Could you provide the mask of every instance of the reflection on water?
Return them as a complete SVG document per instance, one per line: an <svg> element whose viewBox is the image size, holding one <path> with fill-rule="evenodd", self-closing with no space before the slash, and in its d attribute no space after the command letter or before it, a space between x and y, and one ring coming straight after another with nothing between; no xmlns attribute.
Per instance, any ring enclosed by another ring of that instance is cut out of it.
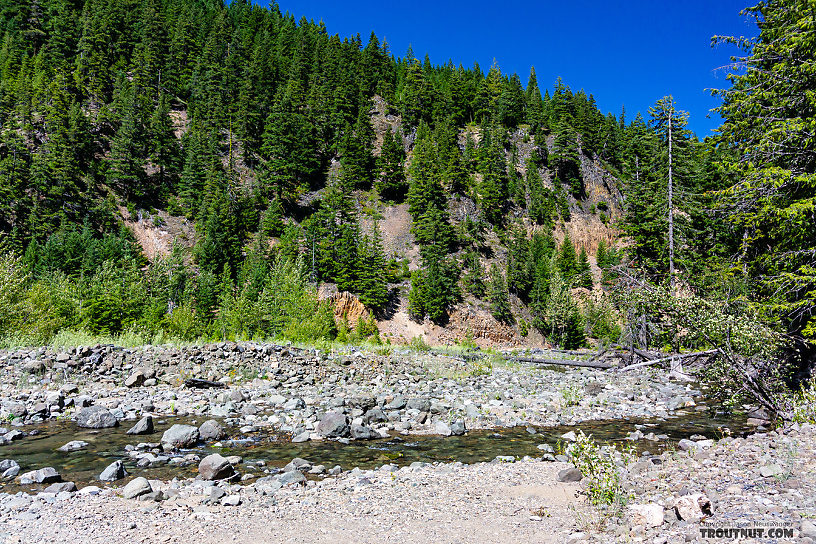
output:
<svg viewBox="0 0 816 544"><path fill-rule="evenodd" d="M495 430L473 430L462 436L443 437L437 436L395 435L388 439L343 443L331 441L292 443L286 437L271 435L234 436L234 440L223 441L222 447L203 446L190 450L202 456L216 452L226 455L241 455L246 463L262 459L267 465L282 467L295 457L302 457L315 464L367 469L390 463L402 466L416 461L473 463L492 460L497 456L540 456L538 445L544 443L556 446L562 434L579 429L603 442L624 442L628 434L639 427L644 433L666 434L669 440L656 442L642 440L632 443L638 450L659 453L669 444L696 434L715 439L725 426L735 435L749 431L744 418L713 415L706 411L691 411L668 420L617 420L588 422L572 426L527 428L518 427ZM180 418L165 418L155 425L157 430L152 435L132 436L126 434L127 425L111 429L96 430L80 429L70 422L52 422L24 429L29 431L35 428L41 433L0 447L0 459L8 458L16 460L21 466L21 472L52 465L67 480L79 484L95 482L100 472L115 459L124 459L128 473L161 479L184 478L196 475L197 464L181 467L167 464L149 468L138 468L124 450L125 445L159 441L164 430L174 423L188 422ZM55 450L71 440L82 440L88 442L87 448L75 452L63 453ZM19 489L13 483L0 484L0 490L11 492Z"/></svg>

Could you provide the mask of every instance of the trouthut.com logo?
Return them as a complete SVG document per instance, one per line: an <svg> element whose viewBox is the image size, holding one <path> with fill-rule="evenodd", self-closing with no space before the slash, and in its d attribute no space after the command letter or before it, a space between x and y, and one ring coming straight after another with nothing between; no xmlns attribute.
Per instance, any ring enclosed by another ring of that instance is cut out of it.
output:
<svg viewBox="0 0 816 544"><path fill-rule="evenodd" d="M797 532L795 522L779 521L706 521L701 524L700 531L701 537L707 539L725 539L729 540L762 539L793 538Z"/></svg>

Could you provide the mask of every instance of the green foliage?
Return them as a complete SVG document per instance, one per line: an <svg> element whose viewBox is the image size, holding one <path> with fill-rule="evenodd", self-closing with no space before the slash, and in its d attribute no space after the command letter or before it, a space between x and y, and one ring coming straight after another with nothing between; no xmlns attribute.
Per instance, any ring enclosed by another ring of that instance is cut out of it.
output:
<svg viewBox="0 0 816 544"><path fill-rule="evenodd" d="M25 269L20 258L10 254L0 255L0 336L12 333L15 322L18 318L20 306L22 302L23 289L29 278L29 274Z"/></svg>
<svg viewBox="0 0 816 544"><path fill-rule="evenodd" d="M409 294L409 313L415 320L422 321L426 316L435 323L443 323L447 317L448 309L460 299L461 295L458 285L459 269L455 262L448 258L436 253L429 253L427 257L423 257L423 268L413 272L411 282L411 290Z"/></svg>
<svg viewBox="0 0 816 544"><path fill-rule="evenodd" d="M593 289L593 280L590 265L586 251L582 246L576 265L576 271L575 286L589 289Z"/></svg>
<svg viewBox="0 0 816 544"><path fill-rule="evenodd" d="M490 304L491 313L496 320L505 323L512 323L515 321L510 306L509 299L509 295L504 277L498 265L494 262L491 266L490 275L490 282L488 286L488 293Z"/></svg>
<svg viewBox="0 0 816 544"><path fill-rule="evenodd" d="M622 333L621 325L622 319L611 303L605 296L597 300L590 298L585 302L582 313L588 336L606 343L615 343L619 341Z"/></svg>
<svg viewBox="0 0 816 544"><path fill-rule="evenodd" d="M484 281L484 272L478 254L472 251L465 255L463 266L467 270L462 278L463 287L468 292L480 299L484 297L486 293L486 287Z"/></svg>
<svg viewBox="0 0 816 544"><path fill-rule="evenodd" d="M381 196L386 199L400 202L406 196L407 186L404 169L405 153L401 134L391 130L385 132L381 153L377 160L379 171L379 178L375 185Z"/></svg>
<svg viewBox="0 0 816 544"><path fill-rule="evenodd" d="M576 441L566 446L566 453L571 463L584 475L582 480L590 503L596 506L609 506L621 508L628 502L629 496L623 488L621 471L618 467L615 457L620 455L625 463L632 460L631 455L625 452L619 452L612 446L600 446L588 435L579 430L576 436Z"/></svg>
<svg viewBox="0 0 816 544"><path fill-rule="evenodd" d="M578 384L568 384L560 387L558 390L561 396L561 406L564 407L578 406L583 396L581 388Z"/></svg>
<svg viewBox="0 0 816 544"><path fill-rule="evenodd" d="M560 247L556 262L557 267L565 281L571 284L575 281L579 273L578 263L574 245L568 236L565 236Z"/></svg>
<svg viewBox="0 0 816 544"><path fill-rule="evenodd" d="M552 261L547 296L540 296L533 302L534 326L542 332L550 341L567 349L576 349L584 345L585 341L584 324L579 308L572 298L569 286L553 261Z"/></svg>
<svg viewBox="0 0 816 544"><path fill-rule="evenodd" d="M816 379L812 379L807 382L803 383L798 391L797 391L790 397L789 401L791 405L791 422L802 424L807 423L816 424Z"/></svg>
<svg viewBox="0 0 816 544"><path fill-rule="evenodd" d="M732 152L722 157L722 164L734 181L716 197L740 237L739 260L748 270L750 277L759 279L757 296L780 318L791 335L813 341L816 337L816 256L813 251L816 234L814 211L816 204L816 173L814 169L816 150L812 127L816 118L811 100L802 100L802 96L809 96L813 87L812 67L816 48L816 22L813 17L813 6L808 2L790 3L775 1L759 3L745 10L747 16L754 19L759 29L758 35L753 39L716 37L715 41L736 44L742 53L737 59L743 69L729 75L730 88L716 92L724 101L717 110L724 120L720 139Z"/></svg>

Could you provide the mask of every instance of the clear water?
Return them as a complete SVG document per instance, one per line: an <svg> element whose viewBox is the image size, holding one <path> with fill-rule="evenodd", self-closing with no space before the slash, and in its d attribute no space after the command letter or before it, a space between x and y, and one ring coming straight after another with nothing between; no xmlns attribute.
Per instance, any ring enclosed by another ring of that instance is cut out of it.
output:
<svg viewBox="0 0 816 544"><path fill-rule="evenodd" d="M749 431L744 417L712 414L708 411L696 410L682 413L676 418L664 420L620 420L592 421L572 426L526 428L517 427L494 430L473 430L462 436L443 437L439 436L395 435L388 439L368 441L353 441L348 444L332 441L292 443L287 436L262 434L241 436L236 429L230 429L232 438L221 442L221 448L206 444L181 453L194 452L202 456L217 452L223 455L241 455L245 465L261 459L269 466L282 467L295 457L305 458L314 464L322 464L329 468L338 464L345 470L357 467L368 469L389 463L401 466L417 461L471 463L489 461L498 456L540 456L539 444L547 443L555 448L563 433L581 430L600 441L615 443L626 442L626 436L639 427L643 432L668 435L668 440L657 442L641 440L632 443L638 450L659 453L670 444L693 435L715 438L727 427L735 436ZM62 476L64 481L74 481L79 485L93 483L99 484L97 477L106 466L117 459L123 459L129 474L161 479L195 477L198 464L182 467L167 464L140 469L124 450L126 445L142 442L159 442L163 432L173 424L189 422L181 418L157 418L154 422L156 430L152 435L132 436L126 434L127 424L113 429L91 430L77 428L73 422L51 422L23 429L27 431L36 429L41 433L0 447L0 459L15 459L21 466L21 472L52 465ZM83 440L90 444L80 451L65 453L56 450L70 440ZM0 491L15 492L21 488L12 482L0 483ZM257 468L251 471L260 476L264 473ZM238 469L243 473L250 471L244 466Z"/></svg>

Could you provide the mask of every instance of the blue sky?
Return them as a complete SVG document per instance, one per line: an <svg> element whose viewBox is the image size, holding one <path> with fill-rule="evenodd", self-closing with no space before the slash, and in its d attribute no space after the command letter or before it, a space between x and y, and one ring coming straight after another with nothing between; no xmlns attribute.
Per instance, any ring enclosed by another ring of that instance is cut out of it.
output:
<svg viewBox="0 0 816 544"><path fill-rule="evenodd" d="M710 47L712 35L754 35L757 28L739 11L750 4L751 0L550 0L528 1L513 0L436 1L421 0L393 3L368 0L352 2L279 0L280 10L325 23L329 32L343 37L360 33L365 44L371 31L388 42L395 56L404 56L409 44L420 60L427 54L435 65L449 60L467 67L477 61L485 72L495 59L504 73L518 72L525 86L531 65L535 66L540 87L550 89L559 75L573 90L583 89L594 95L601 111L619 114L624 105L629 119L639 110L646 116L649 107L663 95L674 94L680 108L690 112L689 126L702 138L719 125L719 117L708 112L719 103L706 89L727 87L726 71L717 69L727 65L735 49L728 46Z"/></svg>

